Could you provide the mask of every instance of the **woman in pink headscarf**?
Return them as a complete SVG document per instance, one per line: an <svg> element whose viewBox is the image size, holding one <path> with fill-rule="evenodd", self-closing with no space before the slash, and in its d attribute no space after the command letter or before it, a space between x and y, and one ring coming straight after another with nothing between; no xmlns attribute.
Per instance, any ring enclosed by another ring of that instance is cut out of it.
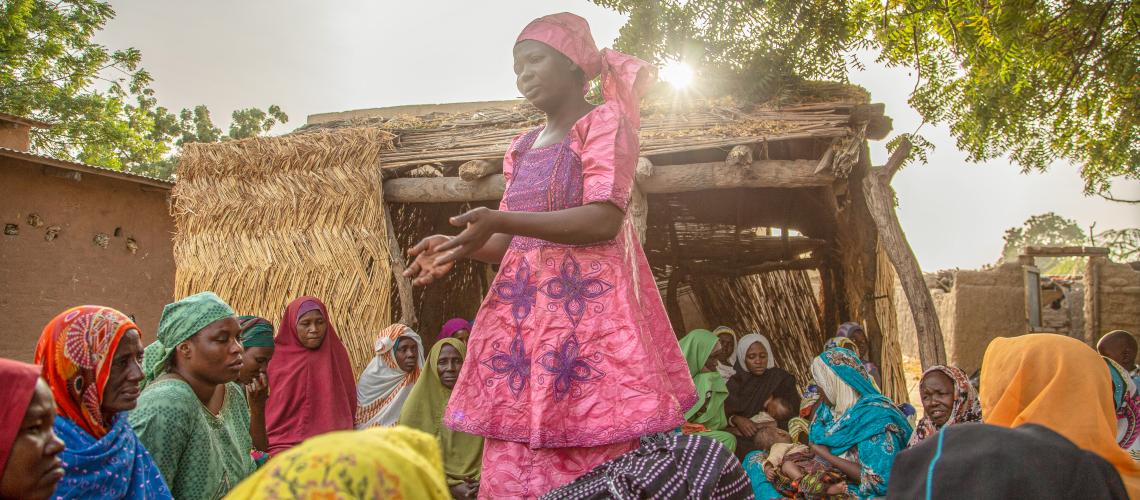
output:
<svg viewBox="0 0 1140 500"><path fill-rule="evenodd" d="M567 12L535 19L522 31L513 49L517 87L527 100L547 115L547 124L516 137L505 155L503 169L507 185L499 210L477 208L451 219L453 225L466 228L455 237L437 235L426 238L408 252L416 258L406 274L423 286L444 275L460 257L501 265L498 275L475 319L468 352L471 363L465 363L445 413L445 424L454 430L486 437L480 497L534 497L565 484L600 464L634 448L640 436L674 429L684 422L683 412L695 403L696 393L639 241L627 213L638 155L639 99L653 79L653 68L642 60L611 50L597 51L586 20ZM600 74L605 104L596 107L583 99L589 82Z"/></svg>

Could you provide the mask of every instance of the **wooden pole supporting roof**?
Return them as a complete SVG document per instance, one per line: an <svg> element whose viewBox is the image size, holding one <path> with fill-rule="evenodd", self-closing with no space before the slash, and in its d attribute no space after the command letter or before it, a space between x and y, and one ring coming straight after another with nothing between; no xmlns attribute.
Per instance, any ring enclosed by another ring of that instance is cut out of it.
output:
<svg viewBox="0 0 1140 500"><path fill-rule="evenodd" d="M946 361L945 347L937 312L915 256L906 239L895 211L893 193L890 183L912 149L912 143L904 138L897 149L893 152L884 166L872 168L862 180L869 210L877 228L882 247L895 269L901 285L909 303L916 327L920 360L924 369L934 365L944 365Z"/></svg>

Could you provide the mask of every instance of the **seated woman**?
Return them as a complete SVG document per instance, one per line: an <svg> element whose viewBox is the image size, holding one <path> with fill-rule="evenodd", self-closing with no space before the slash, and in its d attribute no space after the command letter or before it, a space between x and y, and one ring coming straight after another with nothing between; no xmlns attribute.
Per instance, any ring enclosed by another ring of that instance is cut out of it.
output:
<svg viewBox="0 0 1140 500"><path fill-rule="evenodd" d="M444 468L448 485L455 499L475 498L478 492L483 445L483 437L452 430L442 424L442 417L466 356L466 345L456 338L448 337L437 342L430 352L425 370L412 389L400 414L399 424L417 429L435 436L439 440L444 462Z"/></svg>
<svg viewBox="0 0 1140 500"><path fill-rule="evenodd" d="M737 334L735 330L726 326L720 326L713 330L713 334L718 337L718 348L717 365L716 369L727 382L736 373L735 366L737 359L736 351L737 343Z"/></svg>
<svg viewBox="0 0 1140 500"><path fill-rule="evenodd" d="M734 450L736 446L736 436L724 430L729 425L724 410L724 403L728 395L727 387L725 381L715 369L717 361L718 337L707 330L699 329L691 332L680 340L680 346L696 388L697 401L685 414L686 424L681 428L684 434L696 434L719 440L728 450Z"/></svg>
<svg viewBox="0 0 1140 500"><path fill-rule="evenodd" d="M242 352L239 340L240 328L232 308L211 292L203 292L166 305L159 322L156 341L144 350L143 370L145 387L139 397L137 406L129 415L129 421L139 439L151 454L174 497L181 499L199 499L220 498L255 469L250 456L249 414L242 388L234 383L242 366Z"/></svg>
<svg viewBox="0 0 1140 500"><path fill-rule="evenodd" d="M881 376L878 368L874 363L870 361L872 358L871 345L864 329L859 323L853 322L842 323L838 329L836 335L837 338L847 338L855 345L853 350L864 365L866 370L877 387L881 386Z"/></svg>
<svg viewBox="0 0 1140 500"><path fill-rule="evenodd" d="M1077 339L1055 334L1029 334L1011 338L995 338L984 353L981 372L980 396L984 423L1014 428L1025 424L1039 424L1066 438L1078 447L1095 453L1115 467L1131 498L1140 498L1140 466L1116 441L1117 422L1113 409L1111 376L1102 358L1091 348Z"/></svg>
<svg viewBox="0 0 1140 500"><path fill-rule="evenodd" d="M339 338L324 303L314 297L304 296L292 301L286 308L279 326L280 330L274 340L274 355L269 364L268 371L270 391L266 406L267 437L270 455L275 455L292 447L312 436L334 431L352 429L356 410L356 387L348 352Z"/></svg>
<svg viewBox="0 0 1140 500"><path fill-rule="evenodd" d="M0 358L0 419L0 499L15 499L43 500L51 497L65 471L60 456L64 449L64 444L56 435L52 428L56 410L51 388L40 377L41 367Z"/></svg>
<svg viewBox="0 0 1140 500"><path fill-rule="evenodd" d="M956 367L938 365L928 368L923 374L920 381L919 392L925 415L918 423L907 446L913 446L935 434L945 426L969 422L980 422L982 418L981 409L977 394L965 373Z"/></svg>
<svg viewBox="0 0 1140 500"><path fill-rule="evenodd" d="M852 351L841 348L832 348L817 356L811 364L811 372L820 393L821 404L816 408L809 432L810 446L817 455L841 470L847 477L849 491L861 499L886 495L890 472L896 454L903 449L912 431L905 417L890 400L879 392L857 355Z"/></svg>
<svg viewBox="0 0 1140 500"><path fill-rule="evenodd" d="M444 479L438 444L432 436L405 426L330 433L313 438L275 457L258 471L236 487L226 498L230 500L299 498L304 499L343 498L366 499L409 499L446 500L450 498Z"/></svg>
<svg viewBox="0 0 1140 500"><path fill-rule="evenodd" d="M735 357L737 361L735 373L727 384L728 396L725 406L729 421L742 436L749 439L738 440L737 456L742 457L756 449L752 439L758 430L755 420L762 412L772 418L781 429L787 429L788 420L795 417L800 405L800 396L796 386L795 377L786 371L775 366L769 342L764 336L757 334L747 334L737 344Z"/></svg>
<svg viewBox="0 0 1140 500"><path fill-rule="evenodd" d="M455 338L466 344L470 336L471 322L463 318L453 318L444 323L437 339Z"/></svg>
<svg viewBox="0 0 1140 500"><path fill-rule="evenodd" d="M1136 439L1140 431L1138 427L1140 416L1140 395L1134 382L1129 375L1129 372L1112 358L1105 356L1104 359L1109 368L1112 384L1114 407L1117 419L1117 429L1116 438L1120 447L1130 451L1134 458L1140 453L1140 442Z"/></svg>
<svg viewBox="0 0 1140 500"><path fill-rule="evenodd" d="M128 317L115 309L98 306L79 306L67 310L55 317L44 329L36 347L35 362L43 366L43 375L53 394L58 415L54 423L55 433L63 439L65 446L62 456L65 472L53 495L59 498L170 499L171 494L156 464L129 424L126 413L136 407L140 393L139 386L144 378L140 362L143 351L139 329Z"/></svg>
<svg viewBox="0 0 1140 500"><path fill-rule="evenodd" d="M393 324L381 331L374 343L375 356L361 374L357 389L356 429L381 426L391 426L397 423L404 403L420 375L424 363L422 343L419 335L410 328L401 324Z"/></svg>
<svg viewBox="0 0 1140 500"><path fill-rule="evenodd" d="M253 445L253 458L259 463L267 459L268 443L265 420L265 406L268 395L268 365L274 355L274 332L272 324L264 318L253 316L240 316L238 319L241 330L240 339L243 349L243 365L237 380L246 390L250 415L250 433Z"/></svg>

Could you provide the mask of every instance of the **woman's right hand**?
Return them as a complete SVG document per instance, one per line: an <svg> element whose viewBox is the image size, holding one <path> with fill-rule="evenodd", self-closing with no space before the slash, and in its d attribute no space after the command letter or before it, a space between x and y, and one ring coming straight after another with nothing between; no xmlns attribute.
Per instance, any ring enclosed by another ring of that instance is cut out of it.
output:
<svg viewBox="0 0 1140 500"><path fill-rule="evenodd" d="M741 416L732 416L732 422L744 437L750 438L754 437L758 430L756 424L749 419Z"/></svg>
<svg viewBox="0 0 1140 500"><path fill-rule="evenodd" d="M454 266L454 261L440 265L436 265L436 260L440 253L437 248L444 243L450 241L451 237L444 235L433 235L425 238L408 250L408 256L412 258L412 262L404 272L403 277L412 278L414 285L421 286L427 285L447 274Z"/></svg>

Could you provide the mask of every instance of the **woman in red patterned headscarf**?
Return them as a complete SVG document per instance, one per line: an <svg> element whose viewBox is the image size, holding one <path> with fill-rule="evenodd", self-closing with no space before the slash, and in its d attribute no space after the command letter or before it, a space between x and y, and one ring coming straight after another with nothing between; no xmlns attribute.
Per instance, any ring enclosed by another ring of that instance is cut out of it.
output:
<svg viewBox="0 0 1140 500"><path fill-rule="evenodd" d="M171 498L171 494L155 462L128 422L126 412L136 408L144 375L140 362L143 352L140 331L131 319L113 308L89 305L70 308L56 316L44 329L37 345L35 362L43 365L43 376L52 390L59 416L55 420L55 430L66 445L62 454L66 479L59 484L54 496L64 498L79 498L83 497L159 499Z"/></svg>
<svg viewBox="0 0 1140 500"><path fill-rule="evenodd" d="M585 19L563 12L534 20L520 33L513 50L518 90L548 118L545 125L515 137L504 158L503 172L508 184L499 210L477 208L452 219L452 224L466 229L456 237L432 235L408 251L416 258L406 274L422 286L446 274L458 258L470 258L501 265L495 283L472 324L467 363L453 391L443 420L450 429L486 437L480 497L534 497L565 484L600 464L634 448L640 436L674 429L684 422L683 412L696 401L696 392L628 212L639 149L639 99L653 80L653 68L642 60L614 51L597 49ZM584 99L590 81L600 76L604 104L595 106Z"/></svg>

